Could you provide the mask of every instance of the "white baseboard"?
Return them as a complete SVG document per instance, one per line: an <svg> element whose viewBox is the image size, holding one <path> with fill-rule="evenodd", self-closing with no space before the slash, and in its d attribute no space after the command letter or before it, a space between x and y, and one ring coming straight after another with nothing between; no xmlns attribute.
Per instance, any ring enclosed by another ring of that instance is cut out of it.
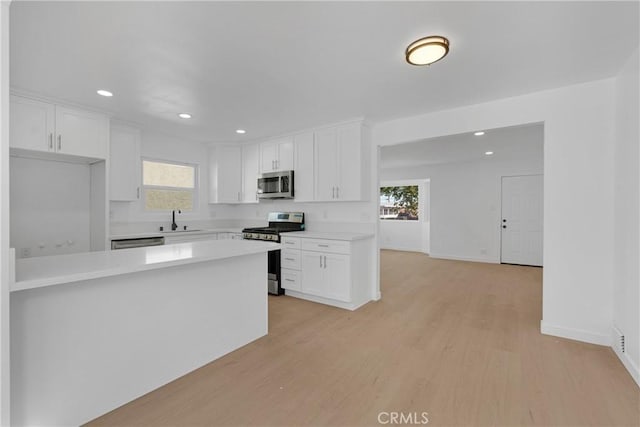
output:
<svg viewBox="0 0 640 427"><path fill-rule="evenodd" d="M640 388L640 369L629 356L628 353L622 353L622 352L618 345L613 344L612 348L615 353L636 383ZM618 339L618 333L612 328L612 343L615 343Z"/></svg>
<svg viewBox="0 0 640 427"><path fill-rule="evenodd" d="M431 258L439 259L454 260L461 261L478 262L487 263L498 264L501 262L498 260L485 258L465 257L449 255L432 253L430 255Z"/></svg>
<svg viewBox="0 0 640 427"><path fill-rule="evenodd" d="M285 295L306 300L309 301L319 303L336 307L352 311L356 310L362 306L369 302L369 300L358 302L348 303L317 296L311 295L296 291L289 290L285 290Z"/></svg>
<svg viewBox="0 0 640 427"><path fill-rule="evenodd" d="M382 245L381 244L380 249L389 250L401 251L416 252L424 253L425 252L421 248L411 247L407 247L392 245Z"/></svg>
<svg viewBox="0 0 640 427"><path fill-rule="evenodd" d="M547 324L543 319L540 324L540 329L542 334L560 337L589 343L607 346L611 346L611 336L606 335L584 330Z"/></svg>

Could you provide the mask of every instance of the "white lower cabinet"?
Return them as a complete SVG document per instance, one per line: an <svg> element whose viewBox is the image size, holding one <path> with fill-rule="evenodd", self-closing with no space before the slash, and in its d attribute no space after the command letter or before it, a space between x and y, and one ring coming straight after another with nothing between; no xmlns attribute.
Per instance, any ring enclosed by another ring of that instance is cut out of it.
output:
<svg viewBox="0 0 640 427"><path fill-rule="evenodd" d="M347 302L351 302L351 285L350 280L351 276L350 271L351 266L349 255L333 254L324 254L322 280L325 285L325 295L329 298Z"/></svg>
<svg viewBox="0 0 640 427"><path fill-rule="evenodd" d="M352 310L371 300L371 275L367 267L371 265L368 261L371 252L370 239L356 241L315 239L283 236L282 243L283 249L281 253L281 274L282 286L288 295Z"/></svg>
<svg viewBox="0 0 640 427"><path fill-rule="evenodd" d="M350 256L348 255L326 253L320 252L302 251L301 273L301 291L308 294L337 300L345 302L351 302L350 263Z"/></svg>
<svg viewBox="0 0 640 427"><path fill-rule="evenodd" d="M296 271L288 269L283 269L281 275L282 275L281 279L282 281L281 285L284 289L288 290L297 291L301 291L301 286L299 276L299 271Z"/></svg>

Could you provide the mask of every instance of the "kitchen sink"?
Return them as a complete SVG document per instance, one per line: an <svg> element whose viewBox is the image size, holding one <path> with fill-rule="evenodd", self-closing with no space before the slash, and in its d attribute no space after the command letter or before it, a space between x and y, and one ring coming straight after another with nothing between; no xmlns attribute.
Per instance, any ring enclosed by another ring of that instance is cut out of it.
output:
<svg viewBox="0 0 640 427"><path fill-rule="evenodd" d="M174 231L168 230L162 231L161 233L165 234L182 233L195 232L202 231L204 230L199 229L195 229L181 230L179 229Z"/></svg>

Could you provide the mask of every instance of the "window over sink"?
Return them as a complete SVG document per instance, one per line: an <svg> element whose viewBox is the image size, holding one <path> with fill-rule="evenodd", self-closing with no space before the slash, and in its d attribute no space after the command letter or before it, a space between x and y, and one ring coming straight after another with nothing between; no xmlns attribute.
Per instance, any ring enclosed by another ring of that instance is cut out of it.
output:
<svg viewBox="0 0 640 427"><path fill-rule="evenodd" d="M142 162L143 180L144 206L146 211L165 211L174 210L191 211L194 209L197 190L197 166L193 165L166 161L144 159Z"/></svg>

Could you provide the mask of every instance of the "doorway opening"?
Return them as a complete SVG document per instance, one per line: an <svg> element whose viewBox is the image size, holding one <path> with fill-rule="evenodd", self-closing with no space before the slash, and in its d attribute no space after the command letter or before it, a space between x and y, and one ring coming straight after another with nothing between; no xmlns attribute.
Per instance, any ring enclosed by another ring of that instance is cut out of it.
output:
<svg viewBox="0 0 640 427"><path fill-rule="evenodd" d="M391 183L404 183L428 180L429 195L428 234L428 247L424 251L434 258L491 263L503 263L503 245L503 219L510 219L503 217L503 177L539 176L539 203L530 203L542 217L542 192L544 129L543 122L495 129L484 129L483 135L474 135L474 132L431 138L394 145L380 147L380 157L378 173L381 186ZM524 241L518 249L527 245L540 249L537 259L542 260L542 229L540 223L539 240ZM380 242L381 249L387 246L384 229L389 221L379 218ZM393 246L398 249L410 246L411 236L406 236ZM529 209L526 204L520 211Z"/></svg>

